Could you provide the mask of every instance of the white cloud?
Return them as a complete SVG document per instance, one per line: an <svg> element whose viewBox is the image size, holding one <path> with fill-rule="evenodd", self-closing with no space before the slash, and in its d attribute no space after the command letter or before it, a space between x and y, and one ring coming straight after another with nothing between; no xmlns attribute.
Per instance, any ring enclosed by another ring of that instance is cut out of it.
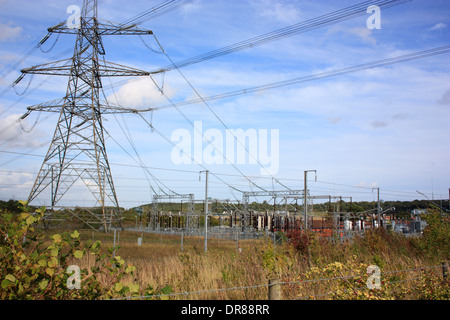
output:
<svg viewBox="0 0 450 320"><path fill-rule="evenodd" d="M36 148L41 146L43 142L39 139L42 137L42 133L37 128L33 128L33 124L31 121L25 120L21 123L17 122L21 115L17 114L13 114L6 117L0 119L0 144L4 149L4 147L11 148ZM34 129L29 133L26 132L32 129Z"/></svg>
<svg viewBox="0 0 450 320"><path fill-rule="evenodd" d="M257 3L261 7L260 15L263 17L275 20L280 22L292 24L300 21L300 11L297 6L292 4L276 2L272 0L265 0Z"/></svg>
<svg viewBox="0 0 450 320"><path fill-rule="evenodd" d="M19 26L16 27L12 26L12 23L4 24L0 23L0 42L10 41L15 39L19 36L23 29Z"/></svg>
<svg viewBox="0 0 450 320"><path fill-rule="evenodd" d="M372 31L367 28L363 27L357 27L348 29L348 30L349 33L357 36L364 42L374 45L376 45L376 41L372 36Z"/></svg>
<svg viewBox="0 0 450 320"><path fill-rule="evenodd" d="M442 29L447 27L448 26L444 23L440 22L441 23L438 23L432 27L428 29L428 30L432 31Z"/></svg>
<svg viewBox="0 0 450 320"><path fill-rule="evenodd" d="M162 86L158 84L163 90L164 95L160 92L151 79L145 78L146 79L133 80L122 86L115 94L109 96L108 100L123 106L133 108L146 108L154 106L157 104L167 103L167 100L165 96L171 97L175 94L175 90L169 85Z"/></svg>
<svg viewBox="0 0 450 320"><path fill-rule="evenodd" d="M335 26L330 27L328 33L327 31L327 35L334 35L338 33L342 33L347 35L356 36L360 40L365 43L371 44L372 45L376 45L376 41L373 37L372 35L372 31L365 27L355 27L351 28L345 27L339 25L335 25Z"/></svg>

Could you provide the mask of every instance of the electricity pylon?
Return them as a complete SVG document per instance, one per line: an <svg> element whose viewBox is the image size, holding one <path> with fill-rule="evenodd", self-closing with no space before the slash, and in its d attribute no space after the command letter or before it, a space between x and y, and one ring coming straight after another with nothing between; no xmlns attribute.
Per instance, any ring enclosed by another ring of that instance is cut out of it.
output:
<svg viewBox="0 0 450 320"><path fill-rule="evenodd" d="M51 209L61 208L60 201L74 185L83 184L89 189L95 200L96 206L101 208L101 213L71 210L70 215L75 216L91 227L96 224L107 231L113 224L121 226L119 214L119 206L106 151L102 120L102 114L121 113L135 113L135 110L115 105L100 99L103 77L149 76L153 73L116 64L100 59L105 53L102 37L113 35L150 35L152 31L140 29L133 25L121 25L98 21L97 0L84 0L77 29L64 22L48 29L49 34L55 33L76 35L75 50L72 58L36 66L22 70L22 77L26 74L65 76L69 77L66 95L61 99L29 107L22 120L33 111L48 112L59 112L59 117L51 143L28 199L31 204L45 189L50 188Z"/></svg>

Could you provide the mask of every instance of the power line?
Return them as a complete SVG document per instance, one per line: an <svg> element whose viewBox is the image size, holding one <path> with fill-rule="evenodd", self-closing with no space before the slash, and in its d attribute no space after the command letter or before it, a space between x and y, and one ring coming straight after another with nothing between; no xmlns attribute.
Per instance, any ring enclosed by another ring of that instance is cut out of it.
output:
<svg viewBox="0 0 450 320"><path fill-rule="evenodd" d="M184 67L228 54L245 49L251 48L273 41L300 33L308 32L326 26L334 24L360 16L367 14L367 7L370 5L376 5L382 9L386 9L412 1L412 0L376 0L374 1L367 1L317 17L286 27L246 40L218 49L166 66L162 70L168 71L176 68L180 68Z"/></svg>
<svg viewBox="0 0 450 320"><path fill-rule="evenodd" d="M192 2L194 0L169 0L161 3L151 8L146 10L131 18L121 23L123 25L132 25L130 24L138 25L143 23L149 20L176 9L184 6Z"/></svg>
<svg viewBox="0 0 450 320"><path fill-rule="evenodd" d="M253 158L261 168L262 168L267 172L269 171L261 164L259 160L252 155L248 149L236 136L228 127L224 122L218 115L203 98L198 91L181 71L174 63L170 56L167 53L161 45L160 46L163 53L176 69L189 86L213 115L222 125L233 137L235 141L239 143L242 146L249 156ZM292 190L286 186L276 179L270 174L268 174L281 185L287 189ZM260 189L265 190L252 182L251 183ZM154 34L154 36L159 45L160 43Z"/></svg>
<svg viewBox="0 0 450 320"><path fill-rule="evenodd" d="M149 127L153 131L157 133L159 135L166 141L176 148L179 149L179 147L172 141L164 135L150 123L139 113L139 115ZM240 192L244 192L243 191L236 188L217 176L217 175L210 171L211 174L228 186L233 189ZM197 163L193 157L194 156L191 156L191 160L205 170L209 170L207 168L200 163ZM250 179L243 174L239 169L237 169L235 165L233 165L241 174L243 177L250 181Z"/></svg>
<svg viewBox="0 0 450 320"><path fill-rule="evenodd" d="M315 187L314 190L322 190L326 192L347 192L367 194L371 194L373 187L368 187L323 181L317 181L317 183L348 187L354 189L364 189L368 191L347 190L328 188L323 189ZM152 170L194 174L198 174L198 170L189 170L166 168L160 167L144 166L138 163L137 165L111 162L110 165L117 166L139 168L143 168L146 170ZM381 188L382 194L393 196L412 198L417 199L417 196L412 196L416 193L411 191L394 190ZM212 172L209 172L216 177L222 183L226 184L228 188L231 188L242 193L243 191L231 185L218 176L229 177L243 177L240 175L236 174ZM0 150L0 153L9 154L20 156L26 156L43 158L42 155L24 152L16 152L4 150ZM7 173L17 173L36 174L37 172L26 171L8 170L1 169L0 172ZM299 179L280 177L279 180L286 181L294 181L297 183L302 181ZM130 178L118 177L115 179L148 180L145 178L140 178L134 177ZM158 181L171 181L167 179L158 179ZM268 177L257 177L263 179L271 179ZM194 179L187 181L196 181ZM167 137L163 136L166 140Z"/></svg>
<svg viewBox="0 0 450 320"><path fill-rule="evenodd" d="M193 99L172 104L158 106L150 109L155 111L170 108L200 103L206 101L218 100L246 94L254 93L293 85L303 83L324 79L337 76L344 75L371 69L378 68L425 58L448 53L450 52L450 45L443 46L389 58L374 61L366 63L319 73L295 78L291 79L238 90L206 97L202 97L202 99Z"/></svg>

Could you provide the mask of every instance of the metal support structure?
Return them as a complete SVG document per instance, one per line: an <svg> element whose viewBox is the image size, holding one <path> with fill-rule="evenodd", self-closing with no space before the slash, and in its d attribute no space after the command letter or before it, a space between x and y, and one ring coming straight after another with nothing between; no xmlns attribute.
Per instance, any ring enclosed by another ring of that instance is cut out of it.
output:
<svg viewBox="0 0 450 320"><path fill-rule="evenodd" d="M317 171L315 170L308 170L304 171L304 221L304 227L306 231L308 228L307 218L308 208L307 202L308 200L307 178L307 173L310 172L315 172L315 181L317 181Z"/></svg>
<svg viewBox="0 0 450 320"><path fill-rule="evenodd" d="M208 186L209 170L204 170L206 171L200 171L200 175L203 172L205 172L206 176L205 189L205 206L204 210L205 220L205 227L204 246L204 252L207 253L208 229L208 206L209 208L208 201Z"/></svg>
<svg viewBox="0 0 450 320"><path fill-rule="evenodd" d="M380 195L380 189L378 186L377 191L377 227L381 227L381 212ZM374 189L376 188L372 188L372 192Z"/></svg>
<svg viewBox="0 0 450 320"><path fill-rule="evenodd" d="M378 227L381 227L381 214L380 197L380 188L377 188L377 219Z"/></svg>
<svg viewBox="0 0 450 320"><path fill-rule="evenodd" d="M61 201L72 187L83 185L89 190L96 207L101 207L100 218L102 222L101 228L108 232L112 223L121 227L121 220L119 214L119 204L113 181L106 150L102 117L106 113L135 113L136 110L114 105L108 102L102 102L100 98L103 94L102 77L151 76L150 72L128 67L105 61L101 56L105 55L102 37L113 35L151 35L152 31L140 29L133 25L115 25L109 22L102 22L98 19L97 0L84 0L81 12L79 28L69 28L64 22L48 29L49 35L53 33L77 35L73 57L69 59L48 63L21 70L22 75L31 74L62 76L69 77L66 94L63 98L29 107L22 120L33 111L50 112L59 112L59 117L51 143L30 193L28 202L31 203L49 187L50 209L56 211L62 208Z"/></svg>

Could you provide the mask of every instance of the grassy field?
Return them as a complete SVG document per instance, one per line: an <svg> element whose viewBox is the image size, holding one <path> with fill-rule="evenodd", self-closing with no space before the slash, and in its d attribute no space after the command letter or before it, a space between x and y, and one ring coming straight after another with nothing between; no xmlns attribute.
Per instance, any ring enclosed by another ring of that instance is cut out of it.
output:
<svg viewBox="0 0 450 320"><path fill-rule="evenodd" d="M264 268L260 261L260 254L255 254L264 242L260 240L240 240L237 246L235 241L215 239L208 239L208 253L204 254L204 238L183 236L183 251L181 251L181 236L143 233L143 238L142 245L138 246L138 239L142 234L134 232L118 232L116 240L119 247L115 254L121 256L126 262L135 266L137 270L134 281L138 282L142 287L151 286L156 289L170 285L176 293L182 292L205 291L213 289L239 286L251 286L256 284L267 283L269 274ZM267 297L267 289L255 289L253 290L238 290L225 292L196 294L187 296L183 295L177 298L184 299L263 299ZM114 242L113 234L95 233L91 231L81 231L81 240L95 239L100 240L105 248L113 247ZM87 258L82 262L88 264Z"/></svg>
<svg viewBox="0 0 450 320"><path fill-rule="evenodd" d="M126 280L137 283L142 287L162 288L168 285L172 288L172 293L196 292L192 294L171 296L171 299L267 299L268 286L256 288L202 292L218 289L266 285L270 279L277 279L289 283L282 286L283 299L311 298L309 299L350 298L349 292L361 298L353 288L364 285L368 275L352 279L360 282L330 280L305 283L299 281L329 278L354 276L357 272L364 273L367 266L374 264L380 267L383 272L418 269L419 271L394 273L381 279L402 284L395 286L388 286L379 298L412 299L423 298L418 290L433 281L432 286L443 286L440 281L441 269L437 268L420 270L426 267L439 265L439 261L423 252L417 239L406 238L402 235L383 232L368 233L364 238L359 238L341 243L313 235L292 237L290 242L274 245L271 239L233 241L216 239L208 239L208 253L204 254L204 238L184 236L181 252L181 237L177 235L143 234L142 245L138 246L138 239L142 233L130 232L118 232L116 241L119 246L114 253L136 268L135 278ZM106 234L89 231L80 231L82 242L91 239L101 241L104 248L113 247L113 233ZM85 257L81 260L82 267L92 267L94 262ZM448 298L448 281L442 295Z"/></svg>
<svg viewBox="0 0 450 320"><path fill-rule="evenodd" d="M450 218L437 210L431 211L426 215L427 226L423 233L415 238L381 228L366 230L363 235L344 241L338 237L324 237L311 231L298 231L278 235L284 241L274 244L273 238L234 241L209 238L208 251L204 253L204 238L184 236L182 251L180 235L117 232L114 250L114 232L104 233L88 230L44 230L38 225L44 213L40 209L35 215L29 214L24 206L24 213L16 214L4 213L0 215L0 299L87 299L136 298L145 296L150 299L230 299L241 300L268 299L268 282L273 279L281 281L282 299L450 299L450 283L445 266L450 258ZM79 270L79 279L73 282L75 275L68 271L74 267ZM143 237L142 244L138 245L138 237ZM72 284L79 286L74 291Z"/></svg>

